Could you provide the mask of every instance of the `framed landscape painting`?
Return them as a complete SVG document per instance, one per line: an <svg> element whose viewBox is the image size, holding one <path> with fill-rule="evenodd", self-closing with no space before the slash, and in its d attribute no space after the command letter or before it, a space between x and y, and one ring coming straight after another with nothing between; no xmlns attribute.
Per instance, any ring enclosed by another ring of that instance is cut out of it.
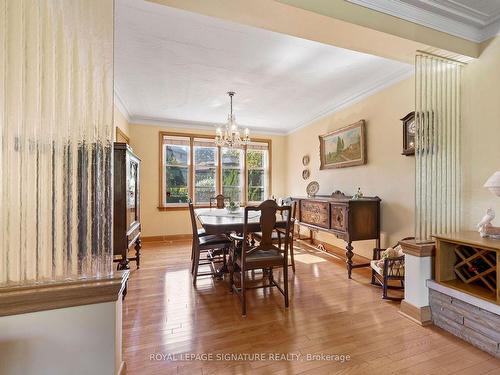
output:
<svg viewBox="0 0 500 375"><path fill-rule="evenodd" d="M366 164L366 153L365 121L361 120L350 125L323 135L319 136L320 144L320 169L339 168Z"/></svg>

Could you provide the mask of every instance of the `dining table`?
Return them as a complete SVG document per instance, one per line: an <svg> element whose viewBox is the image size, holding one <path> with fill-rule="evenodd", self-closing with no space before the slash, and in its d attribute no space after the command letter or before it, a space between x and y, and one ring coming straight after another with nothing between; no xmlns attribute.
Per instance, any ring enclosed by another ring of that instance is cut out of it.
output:
<svg viewBox="0 0 500 375"><path fill-rule="evenodd" d="M244 225L244 208L241 207L234 211L229 211L225 208L198 208L194 210L196 216L202 226L207 234L222 234L234 232L239 233L243 233ZM247 232L260 232L260 211L248 211L248 221ZM280 214L277 215L276 227L283 228L286 226L286 220L283 219Z"/></svg>

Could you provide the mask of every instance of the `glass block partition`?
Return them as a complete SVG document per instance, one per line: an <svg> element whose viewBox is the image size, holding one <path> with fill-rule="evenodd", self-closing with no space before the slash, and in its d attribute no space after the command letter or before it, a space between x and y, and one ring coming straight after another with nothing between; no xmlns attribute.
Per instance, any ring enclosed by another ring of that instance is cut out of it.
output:
<svg viewBox="0 0 500 375"><path fill-rule="evenodd" d="M0 0L0 199L0 285L95 277L111 274L112 266L112 184L113 58L113 0Z"/></svg>
<svg viewBox="0 0 500 375"><path fill-rule="evenodd" d="M460 131L461 125L461 84L463 64L424 53L418 53L416 57L416 104L415 108L416 132L416 209L415 230L417 242L425 242L431 240L432 234L442 234L460 230L461 189Z"/></svg>

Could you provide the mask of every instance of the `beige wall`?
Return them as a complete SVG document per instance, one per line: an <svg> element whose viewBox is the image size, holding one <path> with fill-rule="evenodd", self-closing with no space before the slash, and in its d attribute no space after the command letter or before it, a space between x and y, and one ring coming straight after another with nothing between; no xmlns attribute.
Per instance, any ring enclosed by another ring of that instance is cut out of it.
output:
<svg viewBox="0 0 500 375"><path fill-rule="evenodd" d="M213 135L214 133L206 130L176 129L175 125L167 124L160 126L130 124L129 128L132 148L141 160L141 218L144 237L153 236L184 234L190 234L189 215L187 211L158 211L159 199L159 131L183 132ZM252 134L255 138L272 139L272 194L278 197L282 196L286 193L285 184L285 137L257 134Z"/></svg>
<svg viewBox="0 0 500 375"><path fill-rule="evenodd" d="M115 125L114 134L114 139L116 142L116 127L118 127L126 136L130 137L130 133L129 124L126 118L121 112L115 104L114 109L114 127Z"/></svg>
<svg viewBox="0 0 500 375"><path fill-rule="evenodd" d="M378 195L382 200L381 214L382 245L391 245L403 237L412 235L414 231L414 156L402 156L402 122L398 120L414 109L414 79L411 78L388 88L353 105L309 125L288 136L287 141L287 188L292 195L304 196L306 187L309 182L315 180L320 184L320 194L330 194L337 189L349 194L354 194L359 186L366 196ZM367 156L369 162L365 165L339 169L319 170L319 140L317 136L353 123L361 119L366 120L367 142ZM355 252L370 257L375 241L363 241L355 244ZM301 158L306 154L310 155L310 163L311 177L306 182L301 178L302 168ZM341 247L346 246L343 242L328 234L319 232L317 238Z"/></svg>
<svg viewBox="0 0 500 375"><path fill-rule="evenodd" d="M484 49L479 59L472 62L464 69L463 98L463 121L462 154L464 170L463 179L463 205L462 226L466 229L474 229L475 224L479 222L488 207L493 207L500 218L500 199L489 192L483 185L489 176L494 172L500 169L500 36L484 43ZM500 222L498 218L493 224L500 226Z"/></svg>

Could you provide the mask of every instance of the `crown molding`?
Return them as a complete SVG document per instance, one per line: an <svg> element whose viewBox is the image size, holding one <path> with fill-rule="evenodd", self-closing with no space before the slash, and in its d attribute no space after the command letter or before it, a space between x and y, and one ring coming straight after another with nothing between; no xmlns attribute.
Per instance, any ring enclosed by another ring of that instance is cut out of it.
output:
<svg viewBox="0 0 500 375"><path fill-rule="evenodd" d="M131 119L131 117L130 113L127 108L116 87L115 85L114 92L114 103L123 116L124 116L128 123L130 123Z"/></svg>
<svg viewBox="0 0 500 375"><path fill-rule="evenodd" d="M145 125L165 127L172 127L181 129L198 130L209 130L214 132L218 126L224 126L224 124L212 123L197 121L181 120L177 119L141 116L132 116L130 119L129 124L134 125ZM239 124L240 128L248 128L251 132L266 135L287 135L287 130L278 130L266 127L267 128L252 127Z"/></svg>
<svg viewBox="0 0 500 375"><path fill-rule="evenodd" d="M414 75L414 70L409 70L397 71L392 75L388 77L385 77L377 82L369 88L356 94L350 96L337 103L332 107L318 113L311 119L303 122L299 124L285 134L289 135L301 129L306 127L319 120L340 111L377 93L395 84L411 77Z"/></svg>
<svg viewBox="0 0 500 375"><path fill-rule="evenodd" d="M397 0L345 0L351 3L358 5L424 26L452 35L474 42L479 43L498 35L499 31L500 23L496 22L482 28L469 25L463 22L457 21L407 3L403 3Z"/></svg>

